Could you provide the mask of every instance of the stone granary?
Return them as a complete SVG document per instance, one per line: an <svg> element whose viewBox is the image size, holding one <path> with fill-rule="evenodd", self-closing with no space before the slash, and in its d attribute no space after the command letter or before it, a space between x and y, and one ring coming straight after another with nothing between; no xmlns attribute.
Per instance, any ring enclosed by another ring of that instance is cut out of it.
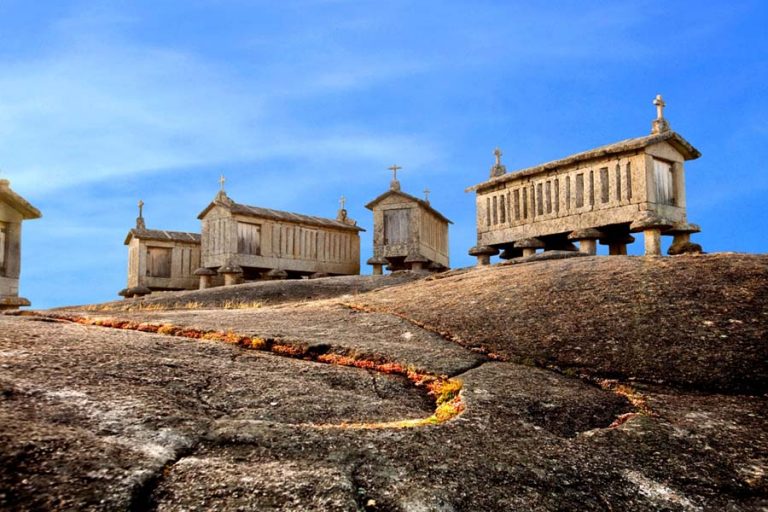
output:
<svg viewBox="0 0 768 512"><path fill-rule="evenodd" d="M631 233L644 233L646 255L659 255L661 251L660 235L675 236L669 254L701 250L700 246L690 243L690 234L700 231L698 225L687 223L684 162L698 158L701 153L671 128L663 115L664 103L660 95L653 101L657 108L657 118L653 121L651 135L626 140L508 174L501 160L501 150L495 150L496 161L491 170L489 180L467 189L476 192L477 221L477 245L469 250L469 254L477 257L480 265L489 263L492 255L499 254L504 259L534 254L538 248L546 250L575 250L574 242L578 242L580 251L595 255L597 242L608 246L610 255L626 254L626 245L634 241Z"/></svg>
<svg viewBox="0 0 768 512"><path fill-rule="evenodd" d="M229 198L224 190L222 178L222 189L211 203L197 216L202 222L202 262L198 273L201 287L206 287L214 272L224 276L225 284L234 284L241 280L295 278L309 276L357 275L360 271L360 243L359 232L364 230L348 217L343 205L336 219L330 219L240 204Z"/></svg>
<svg viewBox="0 0 768 512"><path fill-rule="evenodd" d="M373 275L381 275L386 264L390 270L400 270L404 269L440 271L449 268L448 226L453 223L431 206L428 198L429 190L425 190L426 198L423 200L403 192L397 179L397 171L401 168L395 165L389 168L393 171L393 178L390 184L390 189L367 204L366 208L373 211L374 219L374 254L366 263L373 266Z"/></svg>
<svg viewBox="0 0 768 512"><path fill-rule="evenodd" d="M24 220L36 219L41 217L41 212L12 190L8 180L2 179L0 183L0 310L9 309L16 309L22 306L29 306L30 302L25 298L19 296L19 281L21 266L21 225Z"/></svg>
<svg viewBox="0 0 768 512"><path fill-rule="evenodd" d="M194 233L147 229L143 215L143 203L139 201L139 215L136 221L136 226L129 231L123 243L129 247L128 268L128 287L119 293L126 297L141 296L156 291L193 289L197 287L198 278L194 273L200 265L200 255L201 235Z"/></svg>

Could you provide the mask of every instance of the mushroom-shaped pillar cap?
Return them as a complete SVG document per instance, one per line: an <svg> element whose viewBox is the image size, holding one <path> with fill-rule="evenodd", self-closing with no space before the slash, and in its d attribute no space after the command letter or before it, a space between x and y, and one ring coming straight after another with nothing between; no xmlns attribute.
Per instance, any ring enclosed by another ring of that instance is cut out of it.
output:
<svg viewBox="0 0 768 512"><path fill-rule="evenodd" d="M676 223L665 233L670 234L685 234L698 233L701 231L701 227L696 224L685 222Z"/></svg>
<svg viewBox="0 0 768 512"><path fill-rule="evenodd" d="M386 259L381 257L373 256L367 260L366 264L371 265L386 265L389 263Z"/></svg>
<svg viewBox="0 0 768 512"><path fill-rule="evenodd" d="M128 289L126 288L122 289L117 293L118 296L125 297L128 295Z"/></svg>
<svg viewBox="0 0 768 512"><path fill-rule="evenodd" d="M544 248L545 246L544 242L537 238L528 238L514 242L514 248L524 249L529 248L535 249Z"/></svg>
<svg viewBox="0 0 768 512"><path fill-rule="evenodd" d="M214 270L208 268L202 267L194 271L194 275L199 276L213 276L217 274Z"/></svg>
<svg viewBox="0 0 768 512"><path fill-rule="evenodd" d="M277 279L284 279L288 277L288 273L284 270L278 269L273 269L266 273L266 277Z"/></svg>
<svg viewBox="0 0 768 512"><path fill-rule="evenodd" d="M404 261L406 263L428 263L429 261L428 259L420 255L416 254L416 255L408 255Z"/></svg>
<svg viewBox="0 0 768 512"><path fill-rule="evenodd" d="M243 269L238 265L229 263L224 266L218 268L218 274L243 274Z"/></svg>
<svg viewBox="0 0 768 512"><path fill-rule="evenodd" d="M630 224L630 232L640 232L652 228L665 230L671 227L674 224L670 221L653 213L648 213L635 220Z"/></svg>
<svg viewBox="0 0 768 512"><path fill-rule="evenodd" d="M495 255L499 253L499 249L489 246L475 246L470 248L468 252L469 256L478 256L487 255L491 256Z"/></svg>
<svg viewBox="0 0 768 512"><path fill-rule="evenodd" d="M595 240L603 237L605 235L600 231L593 228L582 229L576 230L570 233L568 237L569 240Z"/></svg>
<svg viewBox="0 0 768 512"><path fill-rule="evenodd" d="M635 237L628 234L624 236L620 236L604 238L600 239L599 243L602 245L623 244L631 244L635 242Z"/></svg>
<svg viewBox="0 0 768 512"><path fill-rule="evenodd" d="M125 292L130 296L141 296L151 294L151 290L147 287L143 286L137 286L135 287L130 288Z"/></svg>

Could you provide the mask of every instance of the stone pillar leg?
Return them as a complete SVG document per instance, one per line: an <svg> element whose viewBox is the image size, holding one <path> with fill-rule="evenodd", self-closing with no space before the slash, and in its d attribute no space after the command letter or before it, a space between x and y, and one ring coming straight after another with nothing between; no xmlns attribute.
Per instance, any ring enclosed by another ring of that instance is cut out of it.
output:
<svg viewBox="0 0 768 512"><path fill-rule="evenodd" d="M690 243L690 233L685 232L687 233L678 233L674 234L673 241L673 245L685 244Z"/></svg>
<svg viewBox="0 0 768 512"><path fill-rule="evenodd" d="M661 229L657 228L648 228L643 231L645 243L645 256L661 256Z"/></svg>
<svg viewBox="0 0 768 512"><path fill-rule="evenodd" d="M491 265L490 264L491 260L491 256L487 254L477 255L477 265L478 267Z"/></svg>
<svg viewBox="0 0 768 512"><path fill-rule="evenodd" d="M199 285L199 289L206 289L210 287L210 276L208 275L201 275L200 278Z"/></svg>
<svg viewBox="0 0 768 512"><path fill-rule="evenodd" d="M615 243L613 244L609 244L609 255L614 256L627 255L627 244L619 243Z"/></svg>
<svg viewBox="0 0 768 512"><path fill-rule="evenodd" d="M383 275L383 265L379 264L374 264L372 274L375 275Z"/></svg>
<svg viewBox="0 0 768 512"><path fill-rule="evenodd" d="M596 244L597 246L597 240L593 239L583 239L579 241L579 252L590 255L596 255L597 249Z"/></svg>
<svg viewBox="0 0 768 512"><path fill-rule="evenodd" d="M233 273L225 273L224 276L224 284L225 286L229 286L238 284L238 276L240 275Z"/></svg>
<svg viewBox="0 0 768 512"><path fill-rule="evenodd" d="M423 268L423 263L421 262L415 262L411 263L411 270L414 271L421 271Z"/></svg>
<svg viewBox="0 0 768 512"><path fill-rule="evenodd" d="M536 254L536 249L534 248L524 248L522 249L523 255L521 256L525 257L532 256Z"/></svg>

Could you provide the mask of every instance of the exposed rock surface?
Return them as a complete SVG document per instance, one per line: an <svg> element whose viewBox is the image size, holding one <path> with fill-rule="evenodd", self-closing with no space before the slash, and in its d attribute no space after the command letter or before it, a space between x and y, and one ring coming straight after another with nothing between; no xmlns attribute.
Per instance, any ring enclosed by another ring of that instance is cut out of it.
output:
<svg viewBox="0 0 768 512"><path fill-rule="evenodd" d="M384 276L343 276L312 279L249 282L232 287L217 287L200 290L169 292L156 292L151 295L139 298L110 302L99 305L99 309L117 311L121 310L128 311L162 309L198 309L202 307L225 308L235 309L259 304L266 305L307 301L362 293L385 287L400 285L419 278L419 275L409 272L398 272Z"/></svg>
<svg viewBox="0 0 768 512"><path fill-rule="evenodd" d="M119 311L71 310L57 314L124 319L259 336L304 349L376 358L462 379L463 414L442 424L395 429L386 422L430 416L434 401L403 377L262 353L223 343L17 316L0 316L0 508L11 510L400 510L404 511L547 510L765 510L768 506L768 434L764 396L767 257L714 255L667 258L576 258L460 272L354 297L236 310ZM579 372L664 381L662 385L625 380L597 386ZM578 371L559 372L509 361L528 359ZM504 360L494 360L461 344L500 354ZM381 428L349 428L355 422L385 425ZM664 349L676 365L662 366Z"/></svg>
<svg viewBox="0 0 768 512"><path fill-rule="evenodd" d="M768 388L768 282L768 256L758 255L715 254L668 257L589 257L478 269L372 293L353 301L374 310L402 314L469 347L481 348L515 361L551 365L602 376L638 379L657 383L666 382L695 389L765 393Z"/></svg>

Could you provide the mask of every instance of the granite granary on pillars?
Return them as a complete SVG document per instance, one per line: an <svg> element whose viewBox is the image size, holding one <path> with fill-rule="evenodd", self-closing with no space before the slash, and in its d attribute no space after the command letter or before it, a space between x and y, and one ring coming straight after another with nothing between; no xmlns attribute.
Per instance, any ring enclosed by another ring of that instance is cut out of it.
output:
<svg viewBox="0 0 768 512"><path fill-rule="evenodd" d="M701 247L690 242L690 234L699 231L699 226L687 222L684 162L698 158L701 153L671 128L663 115L664 103L660 95L653 102L658 112L650 135L623 141L508 174L501 160L501 150L495 150L496 162L492 167L489 180L467 189L476 192L477 245L469 250L469 254L477 257L480 265L489 263L492 255L500 254L502 259L531 255L538 249L551 250L577 250L573 243L578 243L580 252L595 254L597 243L608 245L610 255L626 254L626 245L635 241L630 233L643 233L646 255L661 255L660 236L667 235L675 237L668 253L701 252Z"/></svg>
<svg viewBox="0 0 768 512"><path fill-rule="evenodd" d="M390 167L394 174L389 189L365 206L374 212L374 230L373 234L374 254L366 263L373 266L373 275L382 274L385 264L391 271L400 269L440 271L449 268L448 227L451 222L431 206L428 198L429 190L425 190L426 198L423 200L402 192L397 177L397 171L401 168L397 165Z"/></svg>
<svg viewBox="0 0 768 512"><path fill-rule="evenodd" d="M143 216L143 202L139 200L139 215L136 221L136 226L129 231L123 243L129 247L128 264L128 279L127 288L118 293L126 298L145 295L155 291L194 289L198 287L198 277L193 273L200 265L200 255L201 235L194 233L147 229Z"/></svg>
<svg viewBox="0 0 768 512"><path fill-rule="evenodd" d="M12 190L8 180L2 179L0 183L0 310L17 308L30 305L29 300L19 296L19 282L21 267L21 236L22 222L26 220L41 218L41 212Z"/></svg>
<svg viewBox="0 0 768 512"><path fill-rule="evenodd" d="M348 217L343 205L336 219L323 218L235 203L227 195L223 188L198 217L202 222L202 268L198 271L201 287L206 286L211 276L204 268L224 276L225 284L236 284L242 280L294 278L327 275L357 275L360 271L360 249L359 232L364 230Z"/></svg>

